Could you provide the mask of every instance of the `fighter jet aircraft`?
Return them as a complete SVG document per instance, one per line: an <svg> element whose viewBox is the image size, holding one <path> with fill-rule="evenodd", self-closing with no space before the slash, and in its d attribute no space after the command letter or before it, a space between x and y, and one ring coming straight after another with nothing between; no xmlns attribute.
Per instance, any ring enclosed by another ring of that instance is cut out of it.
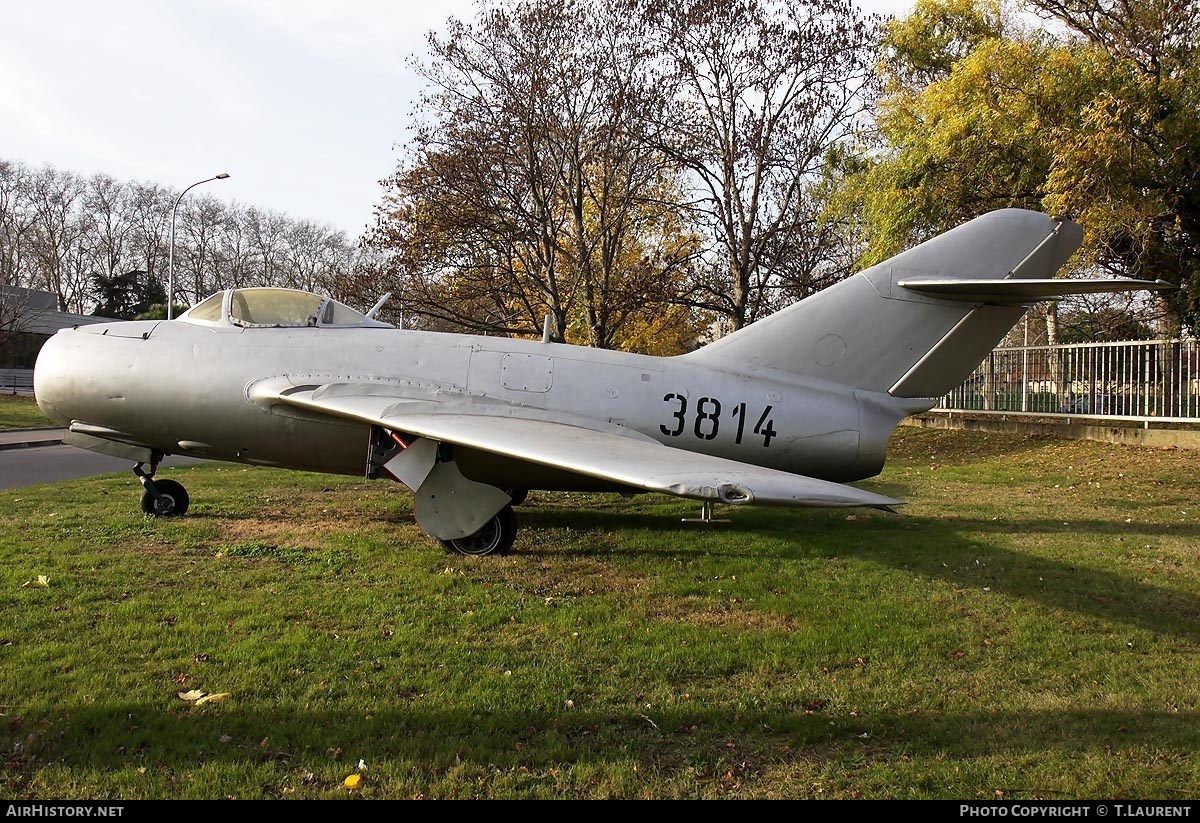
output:
<svg viewBox="0 0 1200 823"><path fill-rule="evenodd" d="M983 215L695 351L675 357L657 357L541 341L404 330L374 319L380 303L364 314L322 295L277 288L238 288L216 293L172 321L131 321L78 327L55 334L41 350L35 369L35 395L43 412L68 428L63 442L131 460L144 489L141 509L151 516L184 515L190 499L179 482L154 477L163 456L175 454L266 466L394 479L412 489L417 524L450 551L482 556L511 549L517 530L513 509L530 489L666 493L711 504L889 508L904 502L845 484L879 474L893 427L960 384L1034 303L1076 293L1168 288L1162 281L1053 279L1083 238L1079 225L1036 212L1010 209Z"/></svg>

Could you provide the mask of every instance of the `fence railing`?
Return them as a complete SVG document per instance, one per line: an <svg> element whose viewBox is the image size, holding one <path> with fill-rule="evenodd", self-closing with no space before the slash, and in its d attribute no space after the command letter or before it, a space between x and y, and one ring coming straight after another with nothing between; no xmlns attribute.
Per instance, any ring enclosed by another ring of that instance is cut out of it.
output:
<svg viewBox="0 0 1200 823"><path fill-rule="evenodd" d="M7 394L33 394L33 369L0 369L0 393Z"/></svg>
<svg viewBox="0 0 1200 823"><path fill-rule="evenodd" d="M962 385L941 399L936 409L990 412L1079 415L1177 421L1200 421L1200 347L1195 339L1178 339L1002 348L995 349Z"/></svg>

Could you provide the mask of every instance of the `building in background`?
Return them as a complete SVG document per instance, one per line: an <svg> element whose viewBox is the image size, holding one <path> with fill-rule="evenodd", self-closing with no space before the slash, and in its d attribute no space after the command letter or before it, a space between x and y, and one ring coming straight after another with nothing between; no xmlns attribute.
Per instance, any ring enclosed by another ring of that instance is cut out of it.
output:
<svg viewBox="0 0 1200 823"><path fill-rule="evenodd" d="M57 310L58 300L53 293L0 284L0 393L31 393L33 370L37 355L45 341L60 329L87 324L109 322L111 318L68 313Z"/></svg>

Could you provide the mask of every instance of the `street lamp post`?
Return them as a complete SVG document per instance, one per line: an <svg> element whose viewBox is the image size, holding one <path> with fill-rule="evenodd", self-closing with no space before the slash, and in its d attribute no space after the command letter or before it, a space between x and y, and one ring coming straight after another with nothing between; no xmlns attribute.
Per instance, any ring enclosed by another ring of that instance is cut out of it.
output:
<svg viewBox="0 0 1200 823"><path fill-rule="evenodd" d="M174 275L174 266L173 262L175 239L176 213L181 201L188 191L199 185L216 180L222 180L228 178L229 174L224 172L192 184L183 190L177 198L172 209L169 248L169 281L167 293L167 320L173 319Z"/></svg>

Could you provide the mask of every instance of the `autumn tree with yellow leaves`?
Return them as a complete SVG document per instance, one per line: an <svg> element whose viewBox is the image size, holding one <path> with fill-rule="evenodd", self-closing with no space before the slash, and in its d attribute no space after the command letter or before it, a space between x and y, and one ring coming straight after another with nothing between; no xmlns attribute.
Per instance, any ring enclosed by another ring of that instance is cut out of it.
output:
<svg viewBox="0 0 1200 823"><path fill-rule="evenodd" d="M662 100L650 76L653 60L635 18L597 14L592 3L533 0L490 9L473 22L453 21L445 38L430 38L430 57L419 68L427 84L408 156L389 181L371 243L387 253L388 268L404 311L427 326L506 335L540 335L548 315L551 339L607 347L619 346L626 326L648 326L665 311L676 290L680 271L696 253L697 239L677 213L677 182L658 150Z"/></svg>
<svg viewBox="0 0 1200 823"><path fill-rule="evenodd" d="M416 65L426 84L403 159L386 183L376 226L365 240L381 255L381 266L357 279L394 292L393 308L421 327L540 337L547 316L551 339L668 354L694 347L720 318L728 330L765 315L796 293L814 290L849 270L824 258L816 195L827 191L825 155L856 128L865 103L858 91L870 74L870 31L849 0L691 0L667 4L646 0L512 0L483 7L472 21L452 20L445 35L430 37L428 55Z"/></svg>
<svg viewBox="0 0 1200 823"><path fill-rule="evenodd" d="M885 40L886 91L877 111L878 141L840 192L842 212L858 214L870 242L861 264L875 262L986 210L1007 206L1041 209L1080 221L1087 235L1074 269L1170 281L1183 287L1160 301L1159 328L1167 336L1197 325L1200 302L1200 61L1200 12L1196 0L1033 0L1007 8L992 0L919 0L910 16L892 22Z"/></svg>

